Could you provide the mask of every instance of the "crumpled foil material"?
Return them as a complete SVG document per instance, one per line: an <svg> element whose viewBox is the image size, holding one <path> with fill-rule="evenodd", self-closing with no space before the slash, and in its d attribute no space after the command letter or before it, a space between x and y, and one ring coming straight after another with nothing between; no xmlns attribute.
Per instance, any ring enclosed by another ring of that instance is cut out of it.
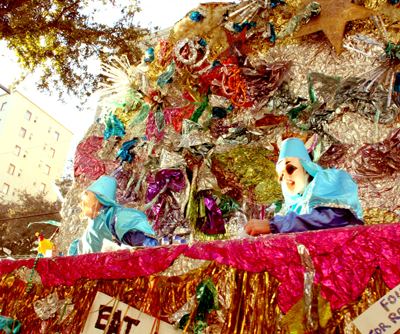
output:
<svg viewBox="0 0 400 334"><path fill-rule="evenodd" d="M14 271L13 274L14 274L21 280L27 283L31 280L30 279L32 273L32 269L26 268L28 267L23 266ZM36 284L42 284L42 281L40 276L36 270L33 270L33 274L31 283Z"/></svg>
<svg viewBox="0 0 400 334"><path fill-rule="evenodd" d="M195 259L189 258L181 254L174 260L172 265L168 268L165 270L157 274L157 275L162 276L166 276L170 277L183 275L186 274L191 271L207 265L209 264L209 261Z"/></svg>
<svg viewBox="0 0 400 334"><path fill-rule="evenodd" d="M101 159L102 160L115 160L118 151L122 148L123 142L120 137L113 136L108 139L103 141L102 146L102 148L96 153L97 157Z"/></svg>
<svg viewBox="0 0 400 334"><path fill-rule="evenodd" d="M274 155L274 153L261 148L252 148L244 146L239 146L226 153L221 154L216 156L214 159L221 169L234 173L242 184L247 187L254 196L254 201L264 204L271 204L281 199L282 199L281 189L276 177L275 164L267 158Z"/></svg>
<svg viewBox="0 0 400 334"><path fill-rule="evenodd" d="M94 154L96 151L100 150L104 137L99 137L91 136L83 141L79 144L75 153L74 166L74 174L75 178L76 178L83 174L88 178L92 180L98 179L105 172L105 168L104 164L97 159Z"/></svg>
<svg viewBox="0 0 400 334"><path fill-rule="evenodd" d="M391 223L396 223L400 221L400 217L394 213L388 210L377 208L373 208L363 211L363 218L366 225L386 224Z"/></svg>
<svg viewBox="0 0 400 334"><path fill-rule="evenodd" d="M164 149L162 149L161 154L159 160L159 168L162 169L185 169L187 165L186 161L185 160L182 156L177 153L173 152L170 152Z"/></svg>
<svg viewBox="0 0 400 334"><path fill-rule="evenodd" d="M65 197L61 211L62 220L59 229L59 233L55 237L54 242L57 246L59 251L64 254L68 254L68 250L72 242L76 239L82 236L88 224L87 219L81 219L80 215L82 211L78 204L82 201L82 194L84 189L78 182L74 182L71 187L69 191Z"/></svg>
<svg viewBox="0 0 400 334"><path fill-rule="evenodd" d="M370 208L378 208L394 212L398 215L400 215L400 204L398 199L400 190L400 173L397 172L392 175L377 179L359 178L354 179L358 187L358 192L362 210L366 210Z"/></svg>
<svg viewBox="0 0 400 334"><path fill-rule="evenodd" d="M314 286L315 270L314 266L313 261L306 247L300 243L296 243L297 248L301 259L302 264L304 268L304 277L303 300L303 313L304 321L303 325L306 332L312 332L318 328L318 319L315 319L315 313L313 309L313 302L315 291Z"/></svg>
<svg viewBox="0 0 400 334"><path fill-rule="evenodd" d="M209 101L208 104L212 107L217 107L227 109L231 106L231 102L228 98L221 96L213 94L212 93L209 97Z"/></svg>
<svg viewBox="0 0 400 334"><path fill-rule="evenodd" d="M374 58L343 48L340 55L332 51L332 46L328 40L317 35L310 35L303 44L289 45L283 47L280 45L273 46L268 53L263 57L266 62L273 62L292 61L292 65L291 70L293 79L291 84L295 95L303 98L308 99L309 95L307 84L307 74L313 72L322 72L326 75L339 77L343 80L350 77L356 77L361 73L369 70L375 67ZM379 47L364 42L356 39L354 35L348 35L343 38L343 45L349 45L373 56L379 56L382 51ZM367 34L367 37L377 41L376 36ZM288 37L285 41L290 39Z"/></svg>
<svg viewBox="0 0 400 334"><path fill-rule="evenodd" d="M204 159L203 163L199 169L197 181L197 190L198 192L206 190L213 190L215 193L220 194L221 192L220 188L219 188L217 180L215 176L211 171L211 163L212 163L210 159Z"/></svg>
<svg viewBox="0 0 400 334"><path fill-rule="evenodd" d="M389 135L385 140L376 144L364 144L356 153L353 162L353 169L357 176L367 178L380 178L386 175L392 175L400 170L400 128L389 134Z"/></svg>
<svg viewBox="0 0 400 334"><path fill-rule="evenodd" d="M396 122L388 124L375 124L361 116L355 113L347 112L343 112L342 115L336 118L330 123L324 124L323 129L335 139L341 143L352 144L356 147L361 147L364 143L377 142L383 141L392 131L400 127L400 123Z"/></svg>
<svg viewBox="0 0 400 334"><path fill-rule="evenodd" d="M188 134L184 136L182 140L179 144L178 147L186 147L198 146L204 144L212 143L214 140L210 133L200 130L196 131L192 131Z"/></svg>
<svg viewBox="0 0 400 334"><path fill-rule="evenodd" d="M176 327L178 326L180 321L185 315L190 314L196 308L197 304L196 295L193 295L182 307L171 316L170 316L168 320Z"/></svg>
<svg viewBox="0 0 400 334"><path fill-rule="evenodd" d="M320 11L321 11L321 7L319 3L315 1L311 2L287 23L276 36L278 39L282 39L294 32L296 28L300 26L302 24L307 24L310 20L311 18L316 16L319 15Z"/></svg>
<svg viewBox="0 0 400 334"><path fill-rule="evenodd" d="M335 108L339 107L344 104L348 107L350 111L356 112L372 121L375 121L377 116L377 112L379 112L379 117L377 121L380 123L392 123L398 115L400 110L398 102L394 99L389 108L387 107L388 93L387 89L376 83L367 91L365 89L362 85L359 78L350 77L341 82L336 93L335 100Z"/></svg>
<svg viewBox="0 0 400 334"><path fill-rule="evenodd" d="M52 317L57 314L61 315L63 312L63 318L66 318L72 312L74 305L68 305L64 311L63 309L65 305L70 302L67 299L59 300L57 292L55 292L42 299L34 302L34 309L38 317L42 320L46 320Z"/></svg>

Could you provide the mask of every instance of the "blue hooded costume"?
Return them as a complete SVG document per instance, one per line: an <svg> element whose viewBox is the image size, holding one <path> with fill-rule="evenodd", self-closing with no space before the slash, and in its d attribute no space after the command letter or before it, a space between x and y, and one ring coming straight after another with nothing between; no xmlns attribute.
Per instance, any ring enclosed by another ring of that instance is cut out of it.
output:
<svg viewBox="0 0 400 334"><path fill-rule="evenodd" d="M363 217L360 203L358 197L357 186L349 174L342 170L334 169L324 169L317 164L312 162L302 140L297 138L289 138L283 142L279 157L278 163L285 158L298 158L306 172L314 178L306 187L303 193L291 196L284 185L282 188L285 201L284 206L277 216L273 217L269 222L272 233L297 232L347 226L352 225L363 225Z"/></svg>
<svg viewBox="0 0 400 334"><path fill-rule="evenodd" d="M122 207L115 200L117 184L116 180L107 176L102 176L85 191L92 191L97 199L102 205L96 218L90 219L87 227L82 237L76 240L71 244L68 255L74 255L100 252L103 244L104 238L112 242L114 238L119 242L131 246L157 246L158 244L154 231L147 221L146 215L138 210Z"/></svg>

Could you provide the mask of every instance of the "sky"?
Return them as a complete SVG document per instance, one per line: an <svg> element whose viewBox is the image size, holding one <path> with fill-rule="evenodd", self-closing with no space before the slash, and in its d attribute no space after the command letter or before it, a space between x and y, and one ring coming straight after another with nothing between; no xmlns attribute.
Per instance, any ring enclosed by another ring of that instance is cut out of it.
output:
<svg viewBox="0 0 400 334"><path fill-rule="evenodd" d="M79 111L76 107L79 101L74 98L66 98L66 105L56 99L58 95L55 91L51 96L47 93L41 93L35 89L35 83L37 76L31 75L18 86L17 90L74 133L68 155L68 159L72 159L77 145L82 138L86 130L93 122L98 97L95 93L88 102L85 111ZM140 23L141 27L153 27L157 26L163 29L171 27L182 18L190 11L198 6L200 0L147 0L141 2L140 7L142 12L135 14L136 23ZM21 72L17 64L13 51L8 49L4 41L0 41L0 84L8 87ZM120 9L109 4L108 7L100 6L95 6L101 10L97 17L98 21L117 21ZM94 69L99 68L100 64L94 61L92 65ZM123 4L125 0L115 0L116 4ZM207 0L202 2L213 2Z"/></svg>

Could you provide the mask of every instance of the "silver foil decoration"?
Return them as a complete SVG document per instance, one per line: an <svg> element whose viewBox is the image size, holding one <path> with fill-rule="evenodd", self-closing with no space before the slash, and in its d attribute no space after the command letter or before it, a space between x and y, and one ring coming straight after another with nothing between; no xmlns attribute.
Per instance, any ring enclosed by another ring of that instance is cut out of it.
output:
<svg viewBox="0 0 400 334"><path fill-rule="evenodd" d="M209 97L209 105L212 107L218 107L222 108L227 109L231 106L231 101L225 97L212 94Z"/></svg>
<svg viewBox="0 0 400 334"><path fill-rule="evenodd" d="M157 274L159 276L169 276L167 277L179 276L184 275L191 271L207 265L210 261L189 258L181 254L178 258L174 260L173 264L170 267L163 271Z"/></svg>
<svg viewBox="0 0 400 334"><path fill-rule="evenodd" d="M184 158L179 154L174 152L170 152L164 149L162 149L159 161L159 168L163 170L164 169L185 169L187 165L187 164Z"/></svg>
<svg viewBox="0 0 400 334"><path fill-rule="evenodd" d="M178 326L180 321L186 314L190 314L194 308L195 308L197 303L196 299L196 295L194 295L176 312L171 316L168 318L169 322L173 323L176 328Z"/></svg>
<svg viewBox="0 0 400 334"><path fill-rule="evenodd" d="M25 282L29 282L32 271L32 269L30 269L24 266L21 267L17 269L12 273L19 278L21 280ZM30 281L34 284L42 284L41 276L39 274L35 269L33 272L32 281Z"/></svg>
<svg viewBox="0 0 400 334"><path fill-rule="evenodd" d="M38 317L42 320L46 320L53 317L57 314L60 318L60 322L67 317L72 312L74 305L68 305L71 301L67 299L59 300L57 293L58 292L54 292L43 299L34 302L34 309Z"/></svg>
<svg viewBox="0 0 400 334"><path fill-rule="evenodd" d="M302 262L303 267L305 271L304 276L303 303L303 309L304 321L303 326L306 332L310 333L314 332L314 328L319 325L315 321L312 316L312 304L314 296L314 286L315 270L312 259L306 247L302 244L296 243L297 248Z"/></svg>

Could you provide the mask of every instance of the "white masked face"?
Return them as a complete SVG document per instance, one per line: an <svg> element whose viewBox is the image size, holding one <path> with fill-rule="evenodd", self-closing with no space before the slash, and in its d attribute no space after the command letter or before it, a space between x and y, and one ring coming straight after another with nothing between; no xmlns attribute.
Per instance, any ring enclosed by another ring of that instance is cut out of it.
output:
<svg viewBox="0 0 400 334"><path fill-rule="evenodd" d="M293 196L303 191L306 185L307 174L300 162L299 158L285 158L277 164L276 168L278 175L279 181L284 183L283 184L287 189L291 196Z"/></svg>

